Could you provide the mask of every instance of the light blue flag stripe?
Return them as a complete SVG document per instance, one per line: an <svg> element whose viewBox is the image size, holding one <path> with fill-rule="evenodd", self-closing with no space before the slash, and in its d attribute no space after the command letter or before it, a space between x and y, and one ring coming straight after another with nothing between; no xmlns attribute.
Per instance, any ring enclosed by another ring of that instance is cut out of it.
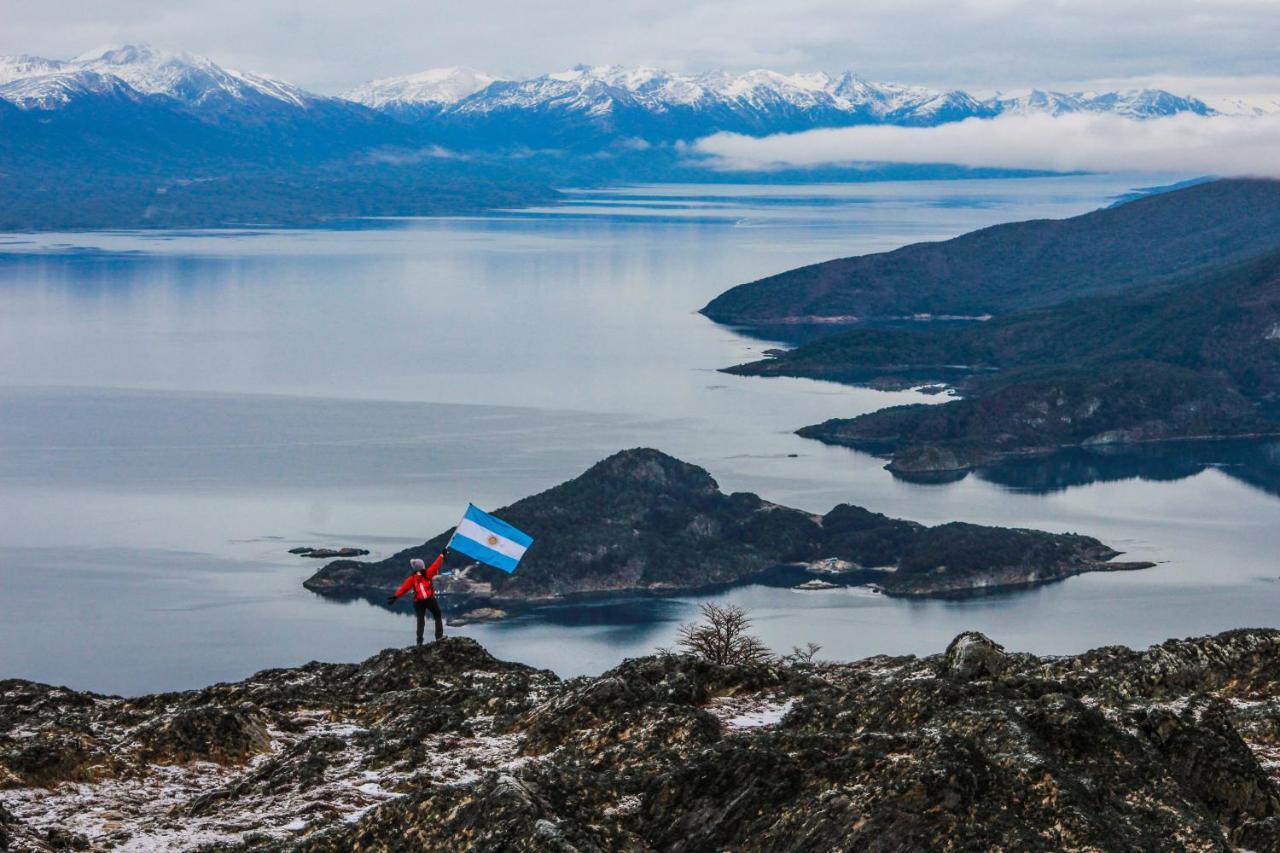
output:
<svg viewBox="0 0 1280 853"><path fill-rule="evenodd" d="M515 527L502 520L479 509L474 504L470 504L463 518L472 521L499 536L516 543L527 549L534 541L532 537Z"/></svg>

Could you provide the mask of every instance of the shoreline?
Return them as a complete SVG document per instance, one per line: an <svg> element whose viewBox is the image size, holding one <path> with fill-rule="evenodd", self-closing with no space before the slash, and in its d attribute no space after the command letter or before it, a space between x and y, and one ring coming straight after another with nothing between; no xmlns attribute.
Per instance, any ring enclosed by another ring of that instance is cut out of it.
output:
<svg viewBox="0 0 1280 853"><path fill-rule="evenodd" d="M801 584L815 579L831 583L831 589L867 588L887 598L902 600L956 600L1014 593L1055 584L1083 574L1139 571L1156 567L1157 563L1150 561L1110 562L1123 553L1118 551L1110 558L1095 560L1085 565L1053 567L1044 577L989 584L981 583L962 588L943 588L914 591L887 587L881 584L895 573L892 569L860 567L842 571L825 570L797 564L777 565L732 582L683 587L642 587L569 593L554 597L526 598L437 591L442 606L454 608L456 612L445 616L447 624L460 625L498 621L537 615L542 610L579 606L612 605L635 601L654 600L711 595L751 586L779 589L801 589ZM362 601L396 613L396 608L385 605L386 588L366 587L344 591L321 592L308 587L308 591L323 599L342 602ZM504 616L468 618L469 612L482 609L501 611ZM810 592L827 591L810 588Z"/></svg>

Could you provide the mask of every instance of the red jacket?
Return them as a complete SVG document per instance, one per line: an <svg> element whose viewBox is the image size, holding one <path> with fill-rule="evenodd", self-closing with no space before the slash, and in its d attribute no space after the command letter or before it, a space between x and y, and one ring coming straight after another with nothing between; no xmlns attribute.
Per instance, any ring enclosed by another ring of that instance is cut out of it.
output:
<svg viewBox="0 0 1280 853"><path fill-rule="evenodd" d="M439 555L435 560L426 570L425 574L417 571L412 573L397 590L395 594L397 598L412 587L414 592L414 600L419 601L435 597L431 580L439 573L443 563L443 555Z"/></svg>

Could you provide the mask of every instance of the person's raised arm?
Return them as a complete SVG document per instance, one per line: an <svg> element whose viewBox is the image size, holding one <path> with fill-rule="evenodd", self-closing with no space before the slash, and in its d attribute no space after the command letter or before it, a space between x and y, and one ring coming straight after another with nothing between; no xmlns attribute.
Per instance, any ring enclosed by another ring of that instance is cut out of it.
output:
<svg viewBox="0 0 1280 853"><path fill-rule="evenodd" d="M429 579L433 579L439 572L443 566L448 550L447 548L442 551L428 568L427 575Z"/></svg>

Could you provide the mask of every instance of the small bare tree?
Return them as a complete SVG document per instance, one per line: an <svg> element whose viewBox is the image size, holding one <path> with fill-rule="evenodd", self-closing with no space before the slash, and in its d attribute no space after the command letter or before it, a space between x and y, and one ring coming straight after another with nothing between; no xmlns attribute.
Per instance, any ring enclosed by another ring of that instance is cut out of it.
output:
<svg viewBox="0 0 1280 853"><path fill-rule="evenodd" d="M793 665L812 665L818 652L822 649L821 645L813 642L808 642L804 647L794 645L791 653L783 657L784 662Z"/></svg>
<svg viewBox="0 0 1280 853"><path fill-rule="evenodd" d="M712 603L705 603L700 606L703 618L702 623L689 623L680 627L677 638L677 646L683 650L717 664L728 665L763 663L773 656L761 640L747 633L752 623L744 609L733 605L722 606Z"/></svg>

